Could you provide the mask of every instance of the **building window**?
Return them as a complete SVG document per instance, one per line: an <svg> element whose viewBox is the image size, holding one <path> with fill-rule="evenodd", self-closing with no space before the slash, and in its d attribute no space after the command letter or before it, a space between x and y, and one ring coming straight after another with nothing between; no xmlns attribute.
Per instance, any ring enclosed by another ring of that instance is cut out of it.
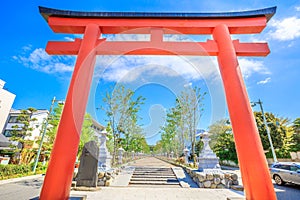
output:
<svg viewBox="0 0 300 200"><path fill-rule="evenodd" d="M8 137L12 137L11 136L10 130L5 130L3 134L4 134L4 136Z"/></svg>
<svg viewBox="0 0 300 200"><path fill-rule="evenodd" d="M17 123L18 119L18 117L16 116L10 116L9 121L7 122L12 123Z"/></svg>

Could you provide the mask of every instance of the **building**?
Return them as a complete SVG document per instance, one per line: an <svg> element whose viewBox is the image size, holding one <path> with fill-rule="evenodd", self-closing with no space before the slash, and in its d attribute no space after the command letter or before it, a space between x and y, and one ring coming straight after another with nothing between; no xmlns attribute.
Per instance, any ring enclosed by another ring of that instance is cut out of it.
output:
<svg viewBox="0 0 300 200"><path fill-rule="evenodd" d="M6 122L8 118L9 113L13 104L14 100L16 96L16 95L4 89L5 82L4 81L0 79L0 133L4 131L3 130L5 126Z"/></svg>
<svg viewBox="0 0 300 200"><path fill-rule="evenodd" d="M43 125L47 117L48 117L49 111L45 109L39 109L34 112L30 115L31 121L29 127L31 127L33 129L30 136L26 136L24 139L26 140L30 140L34 141L38 139L41 134L43 129ZM8 119L6 123L3 131L3 135L7 136L5 137L10 137L11 135L11 131L16 130L15 126L17 125L19 128L16 129L21 129L21 127L25 125L19 122L18 121L18 117L21 113L21 110L11 109L11 110L9 113ZM33 119L35 119L35 120L31 120Z"/></svg>

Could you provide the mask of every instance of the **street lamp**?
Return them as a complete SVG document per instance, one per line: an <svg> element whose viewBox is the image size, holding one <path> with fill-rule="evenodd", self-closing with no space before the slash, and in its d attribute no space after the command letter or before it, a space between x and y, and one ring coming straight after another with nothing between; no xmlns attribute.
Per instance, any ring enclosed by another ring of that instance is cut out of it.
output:
<svg viewBox="0 0 300 200"><path fill-rule="evenodd" d="M268 126L268 123L267 123L265 115L263 109L261 100L259 98L258 102L251 102L251 105L252 107L257 105L258 103L260 106L260 107L262 114L265 126L266 126L267 135L269 140L270 146L272 153L274 162L278 162L277 159L273 145L272 138L271 140L270 130Z"/></svg>
<svg viewBox="0 0 300 200"><path fill-rule="evenodd" d="M41 151L44 138L46 133L49 120L50 116L52 112L53 107L55 102L58 102L60 104L64 104L64 101L58 100L57 101L55 96L54 96L51 102L51 106L50 107L48 116L47 116L44 128L41 139L39 146L39 147L35 161L33 168L33 173L37 172L36 171L36 169L40 155Z"/></svg>

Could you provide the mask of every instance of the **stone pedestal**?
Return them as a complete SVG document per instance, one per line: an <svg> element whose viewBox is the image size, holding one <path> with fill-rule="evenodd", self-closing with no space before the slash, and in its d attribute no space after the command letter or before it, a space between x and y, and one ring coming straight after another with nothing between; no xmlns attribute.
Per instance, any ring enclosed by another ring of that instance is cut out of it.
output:
<svg viewBox="0 0 300 200"><path fill-rule="evenodd" d="M107 137L107 133L108 132L104 131L102 133L101 131L99 138L100 144L99 153L98 162L98 166L99 170L103 170L106 171L110 169L111 167L111 159L112 157L107 149L106 144Z"/></svg>
<svg viewBox="0 0 300 200"><path fill-rule="evenodd" d="M202 140L204 144L204 146L201 152L200 151L199 160L198 169L199 171L203 171L206 169L220 169L219 160L219 159L216 155L211 149L209 145L209 141L210 141L207 131L202 134Z"/></svg>

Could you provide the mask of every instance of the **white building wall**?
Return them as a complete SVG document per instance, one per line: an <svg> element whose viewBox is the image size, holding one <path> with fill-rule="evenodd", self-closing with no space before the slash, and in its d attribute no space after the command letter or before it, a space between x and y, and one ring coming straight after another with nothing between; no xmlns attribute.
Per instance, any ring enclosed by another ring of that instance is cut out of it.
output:
<svg viewBox="0 0 300 200"><path fill-rule="evenodd" d="M30 127L33 129L30 136L27 136L23 139L28 140L36 141L38 138L41 134L43 130L43 125L49 113L49 111L45 109L46 110L38 110L33 113L31 117L31 119L36 119L35 121L31 121L30 123ZM24 124L16 122L10 121L10 118L15 117L13 118L17 118L19 114L20 116L21 110L17 110L11 109L7 122L3 131L3 133L6 131L16 130L16 128L12 128L16 125L19 127L20 127L24 126Z"/></svg>
<svg viewBox="0 0 300 200"><path fill-rule="evenodd" d="M13 104L14 100L16 96L16 95L9 92L4 89L3 88L5 84L5 82L4 81L0 79L0 132L1 134L4 130L5 125L11 108Z"/></svg>
<svg viewBox="0 0 300 200"><path fill-rule="evenodd" d="M38 138L42 133L43 125L45 122L48 115L48 110L39 110L35 112L34 112L31 118L32 119L36 118L35 119L37 120L31 122L30 125L33 129L31 132L31 136L26 137L25 139L28 140L32 140L34 141L38 139Z"/></svg>

